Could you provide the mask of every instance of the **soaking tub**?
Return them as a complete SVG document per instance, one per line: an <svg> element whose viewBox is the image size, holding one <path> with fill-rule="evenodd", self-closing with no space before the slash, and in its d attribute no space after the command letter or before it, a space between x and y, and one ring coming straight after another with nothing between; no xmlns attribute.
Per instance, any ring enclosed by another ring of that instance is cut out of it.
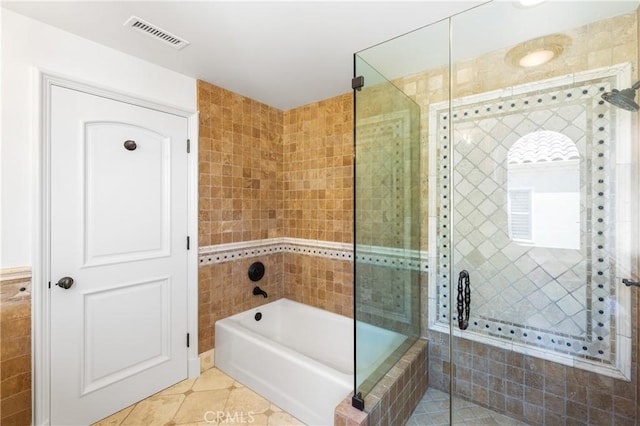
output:
<svg viewBox="0 0 640 426"><path fill-rule="evenodd" d="M286 299L280 299L270 303L218 321L215 325L215 366L308 425L333 425L335 407L354 389L353 319ZM360 364L381 362L404 340L404 336L366 324L358 323L358 333L372 333L377 342L366 354L365 358L359 357L359 367L369 370L376 367Z"/></svg>

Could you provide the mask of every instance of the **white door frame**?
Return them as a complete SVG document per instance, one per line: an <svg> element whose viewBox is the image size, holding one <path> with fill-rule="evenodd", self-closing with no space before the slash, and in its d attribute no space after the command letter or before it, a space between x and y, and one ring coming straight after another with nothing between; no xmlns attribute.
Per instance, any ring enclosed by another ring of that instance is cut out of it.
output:
<svg viewBox="0 0 640 426"><path fill-rule="evenodd" d="M34 256L32 281L32 387L33 421L35 425L50 425L50 340L51 336L50 323L50 294L48 286L50 281L50 143L51 91L52 86L63 87L102 97L183 117L188 119L188 137L190 141L190 154L188 158L188 234L190 238L190 248L188 252L187 285L187 320L190 343L188 350L188 378L198 377L200 370L200 362L198 356L198 113L177 108L142 99L88 83L82 82L55 74L36 70L34 86L38 88L34 101L39 107L39 113L34 124L34 133L36 141L34 145L35 174L34 249Z"/></svg>

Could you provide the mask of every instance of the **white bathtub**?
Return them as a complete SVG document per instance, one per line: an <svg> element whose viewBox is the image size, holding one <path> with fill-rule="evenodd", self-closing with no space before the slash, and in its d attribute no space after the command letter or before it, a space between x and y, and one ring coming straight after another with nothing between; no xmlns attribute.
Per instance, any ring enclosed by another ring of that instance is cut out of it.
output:
<svg viewBox="0 0 640 426"><path fill-rule="evenodd" d="M353 319L285 299L281 299L215 322L215 366L221 370L307 424L312 425L333 425L334 408L353 390L354 383L353 368ZM358 335L371 331L378 344L371 345L388 354L404 340L404 336L368 325L358 323ZM368 349L361 363L382 362L387 355L372 355ZM263 317L257 322L255 316L258 312ZM358 366L368 370L376 366Z"/></svg>

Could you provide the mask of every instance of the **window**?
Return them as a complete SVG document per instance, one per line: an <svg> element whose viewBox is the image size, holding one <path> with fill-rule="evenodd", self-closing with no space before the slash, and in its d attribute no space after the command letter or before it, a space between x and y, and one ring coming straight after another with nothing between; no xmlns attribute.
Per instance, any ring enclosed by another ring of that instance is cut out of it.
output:
<svg viewBox="0 0 640 426"><path fill-rule="evenodd" d="M511 240L524 241L532 241L532 193L531 189L513 189L509 191L509 231Z"/></svg>

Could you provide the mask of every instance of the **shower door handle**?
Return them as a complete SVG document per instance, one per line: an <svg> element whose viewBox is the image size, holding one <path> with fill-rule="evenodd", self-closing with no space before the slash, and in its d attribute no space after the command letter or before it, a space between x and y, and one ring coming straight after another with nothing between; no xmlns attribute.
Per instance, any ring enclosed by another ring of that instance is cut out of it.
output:
<svg viewBox="0 0 640 426"><path fill-rule="evenodd" d="M458 321L458 325L461 330L466 330L469 324L470 308L471 295L470 288L470 276L468 271L464 270L460 272L459 277L457 291L457 303Z"/></svg>
<svg viewBox="0 0 640 426"><path fill-rule="evenodd" d="M640 282L630 281L632 280L627 279L623 279L622 282L628 287L634 286L636 287L640 287Z"/></svg>

